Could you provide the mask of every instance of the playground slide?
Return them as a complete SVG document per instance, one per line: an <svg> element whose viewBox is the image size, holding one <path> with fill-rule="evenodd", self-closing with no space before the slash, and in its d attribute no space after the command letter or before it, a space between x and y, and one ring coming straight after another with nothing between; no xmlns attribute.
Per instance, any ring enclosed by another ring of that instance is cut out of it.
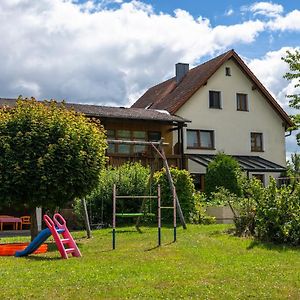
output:
<svg viewBox="0 0 300 300"><path fill-rule="evenodd" d="M17 251L15 254L16 257L19 257L26 256L32 253L38 249L51 235L51 232L49 228L45 228L47 229L42 230L32 242L22 251Z"/></svg>

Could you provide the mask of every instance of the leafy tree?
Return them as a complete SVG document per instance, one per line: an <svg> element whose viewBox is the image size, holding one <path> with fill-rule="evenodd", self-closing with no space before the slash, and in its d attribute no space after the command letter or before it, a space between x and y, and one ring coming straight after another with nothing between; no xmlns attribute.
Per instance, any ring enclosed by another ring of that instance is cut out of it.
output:
<svg viewBox="0 0 300 300"><path fill-rule="evenodd" d="M0 205L20 207L25 206L32 211L33 225L31 229L32 237L37 233L36 228L35 207L40 206L50 208L61 206L77 197L83 197L94 189L98 183L99 174L105 163L106 138L104 129L97 121L88 119L82 115L65 108L64 104L58 104L54 101L46 102L39 102L32 98L31 100L19 98L15 107L11 108L6 107L0 110Z"/></svg>
<svg viewBox="0 0 300 300"><path fill-rule="evenodd" d="M241 173L240 168L238 162L234 158L223 153L218 153L215 159L208 164L207 171L205 178L205 191L209 197L213 192L216 192L218 187L222 187L226 188L229 192L233 193L240 197L242 189L239 178Z"/></svg>
<svg viewBox="0 0 300 300"><path fill-rule="evenodd" d="M285 74L284 77L288 80L292 81L293 80L295 82L294 87L299 89L300 85L300 52L296 49L294 53L287 51L287 53L286 57L281 58L289 65L290 71ZM289 103L289 106L296 109L300 109L300 94L295 93L297 94L289 95L286 96L290 99ZM291 130L298 129L300 125L300 114L296 114L292 116L291 117L295 125ZM297 142L299 146L300 144L300 134L299 132L296 136Z"/></svg>

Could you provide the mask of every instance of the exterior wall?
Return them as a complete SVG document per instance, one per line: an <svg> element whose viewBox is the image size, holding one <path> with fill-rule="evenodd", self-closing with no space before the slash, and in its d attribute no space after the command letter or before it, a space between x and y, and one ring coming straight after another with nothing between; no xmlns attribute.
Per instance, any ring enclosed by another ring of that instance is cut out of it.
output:
<svg viewBox="0 0 300 300"><path fill-rule="evenodd" d="M231 155L246 155L259 156L283 166L286 166L285 157L285 130L282 120L260 92L252 89L253 84L248 78L240 69L234 61L229 60L208 80L207 84L199 89L176 113L177 115L193 121L187 124L187 129L193 129L214 130L215 148L214 150L187 149L186 142L186 128L185 131L185 142L184 149L185 153L204 154L216 154L219 150ZM263 133L263 152L251 152L251 143L250 132L259 132ZM221 105L222 109L215 109L209 108L209 90L221 91ZM236 93L243 93L248 95L248 105L249 111L237 111L236 102ZM202 167L190 161L189 162L189 170L192 172L202 173ZM231 76L225 76L225 68L230 66L231 72Z"/></svg>

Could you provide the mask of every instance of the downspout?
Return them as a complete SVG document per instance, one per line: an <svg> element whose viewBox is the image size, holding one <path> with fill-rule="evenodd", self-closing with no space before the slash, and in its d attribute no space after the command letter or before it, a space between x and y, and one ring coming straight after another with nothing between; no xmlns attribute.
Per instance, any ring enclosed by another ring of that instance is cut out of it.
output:
<svg viewBox="0 0 300 300"><path fill-rule="evenodd" d="M289 130L289 133L284 136L287 137L291 136L292 132L292 130Z"/></svg>

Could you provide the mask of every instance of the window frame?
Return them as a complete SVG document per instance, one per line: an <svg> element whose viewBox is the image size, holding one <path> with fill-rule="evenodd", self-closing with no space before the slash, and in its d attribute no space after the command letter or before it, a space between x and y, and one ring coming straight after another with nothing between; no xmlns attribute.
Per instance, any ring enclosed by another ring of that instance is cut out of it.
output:
<svg viewBox="0 0 300 300"><path fill-rule="evenodd" d="M209 108L212 109L222 109L222 100L221 91L211 90L209 90L209 98L208 96L209 100L208 98L209 102ZM219 104L220 105L216 106L211 105L211 100L212 100L211 96L213 93L217 93L219 96Z"/></svg>
<svg viewBox="0 0 300 300"><path fill-rule="evenodd" d="M187 149L202 149L211 150L215 150L215 137L214 130L210 130L194 129L187 129L187 134L188 136L188 132L196 132L197 140L197 146L189 146L187 143ZM205 147L201 146L201 132L206 132L210 133L211 147ZM187 138L186 138L187 140L189 139Z"/></svg>
<svg viewBox="0 0 300 300"><path fill-rule="evenodd" d="M244 111L249 112L249 107L248 94L244 93L236 93L236 103L237 111ZM240 96L245 96L245 101L246 99L245 103L246 105L245 104L245 109L243 109L243 105L239 105L241 104L239 97Z"/></svg>
<svg viewBox="0 0 300 300"><path fill-rule="evenodd" d="M251 131L250 136L251 152L264 152L264 148L263 133L259 132L252 132ZM257 139L255 138L259 137L260 139L260 141L261 147L257 147ZM254 138L255 143L253 144L255 144L253 147L252 142L252 138Z"/></svg>

